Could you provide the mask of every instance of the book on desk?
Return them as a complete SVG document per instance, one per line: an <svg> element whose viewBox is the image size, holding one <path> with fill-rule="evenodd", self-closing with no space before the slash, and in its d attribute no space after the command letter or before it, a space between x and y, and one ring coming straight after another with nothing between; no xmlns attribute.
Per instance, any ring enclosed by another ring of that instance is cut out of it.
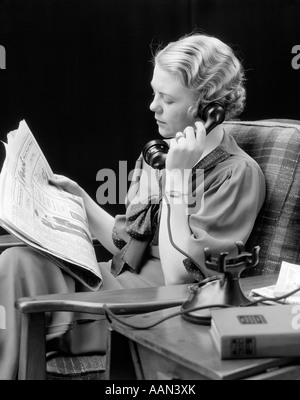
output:
<svg viewBox="0 0 300 400"><path fill-rule="evenodd" d="M211 310L212 319L210 333L214 344L222 360L223 359L258 358L271 357L300 357L300 305L278 305L276 306L236 307L224 309Z"/></svg>

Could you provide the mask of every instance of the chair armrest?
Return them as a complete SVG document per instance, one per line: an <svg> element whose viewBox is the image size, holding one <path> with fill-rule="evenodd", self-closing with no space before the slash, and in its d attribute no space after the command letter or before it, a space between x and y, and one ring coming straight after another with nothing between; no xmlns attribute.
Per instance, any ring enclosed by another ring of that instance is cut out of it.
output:
<svg viewBox="0 0 300 400"><path fill-rule="evenodd" d="M110 291L110 290L91 292L83 292L68 294L57 294L18 299L15 303L15 307L24 314L52 312L57 311L62 311L79 312L95 314L104 314L103 305L106 304L114 313L121 314L141 313L153 311L160 309L174 307L182 304L189 297L189 285L179 285L156 287L132 289L126 289Z"/></svg>
<svg viewBox="0 0 300 400"><path fill-rule="evenodd" d="M95 292L83 292L60 294L42 295L34 297L25 297L17 299L14 307L24 314L44 313L49 312L60 311L79 312L95 314L104 314L103 306L104 304L116 314L121 314L142 313L154 311L165 308L175 307L181 305L190 295L189 284L129 289L97 291ZM240 280L241 288L247 297L251 289L275 284L278 278L278 274L271 274L273 275L257 276L242 278Z"/></svg>

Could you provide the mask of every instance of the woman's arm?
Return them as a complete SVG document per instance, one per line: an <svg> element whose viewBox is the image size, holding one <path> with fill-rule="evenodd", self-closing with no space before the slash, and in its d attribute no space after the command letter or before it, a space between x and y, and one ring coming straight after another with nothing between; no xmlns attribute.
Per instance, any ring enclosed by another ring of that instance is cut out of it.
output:
<svg viewBox="0 0 300 400"><path fill-rule="evenodd" d="M160 256L166 284L168 285L193 282L195 279L188 275L183 263L183 260L187 258L186 256L179 251L173 246L172 242L180 249L188 254L188 244L191 233L188 221L187 208L185 201L185 196L178 191L179 197L171 197L170 193L166 193L162 203L162 208L160 224L159 239L159 244Z"/></svg>
<svg viewBox="0 0 300 400"><path fill-rule="evenodd" d="M102 208L81 188L81 196L84 202L87 214L90 229L92 233L107 250L114 255L120 250L114 245L112 238L112 233L114 226L115 222L115 218L113 217Z"/></svg>

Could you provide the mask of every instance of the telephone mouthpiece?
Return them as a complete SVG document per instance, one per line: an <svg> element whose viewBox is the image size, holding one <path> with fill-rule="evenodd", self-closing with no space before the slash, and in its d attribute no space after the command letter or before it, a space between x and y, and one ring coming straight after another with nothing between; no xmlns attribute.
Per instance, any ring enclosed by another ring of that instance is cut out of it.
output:
<svg viewBox="0 0 300 400"><path fill-rule="evenodd" d="M159 139L157 140L153 140L148 143L144 146L143 153L144 160L153 168L158 169L163 169L165 166L165 162L169 148L168 144L163 140Z"/></svg>

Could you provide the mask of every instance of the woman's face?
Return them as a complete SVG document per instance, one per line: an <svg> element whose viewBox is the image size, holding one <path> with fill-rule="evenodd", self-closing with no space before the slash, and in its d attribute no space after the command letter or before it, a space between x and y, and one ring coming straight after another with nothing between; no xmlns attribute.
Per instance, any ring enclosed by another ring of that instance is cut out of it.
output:
<svg viewBox="0 0 300 400"><path fill-rule="evenodd" d="M189 108L194 105L194 100L192 91L183 85L180 80L179 77L168 72L156 65L154 69L153 77L151 83L154 97L149 109L155 113L155 118L157 122L160 135L165 138L173 138L177 132L183 131L188 126L193 126L195 121L194 115Z"/></svg>

